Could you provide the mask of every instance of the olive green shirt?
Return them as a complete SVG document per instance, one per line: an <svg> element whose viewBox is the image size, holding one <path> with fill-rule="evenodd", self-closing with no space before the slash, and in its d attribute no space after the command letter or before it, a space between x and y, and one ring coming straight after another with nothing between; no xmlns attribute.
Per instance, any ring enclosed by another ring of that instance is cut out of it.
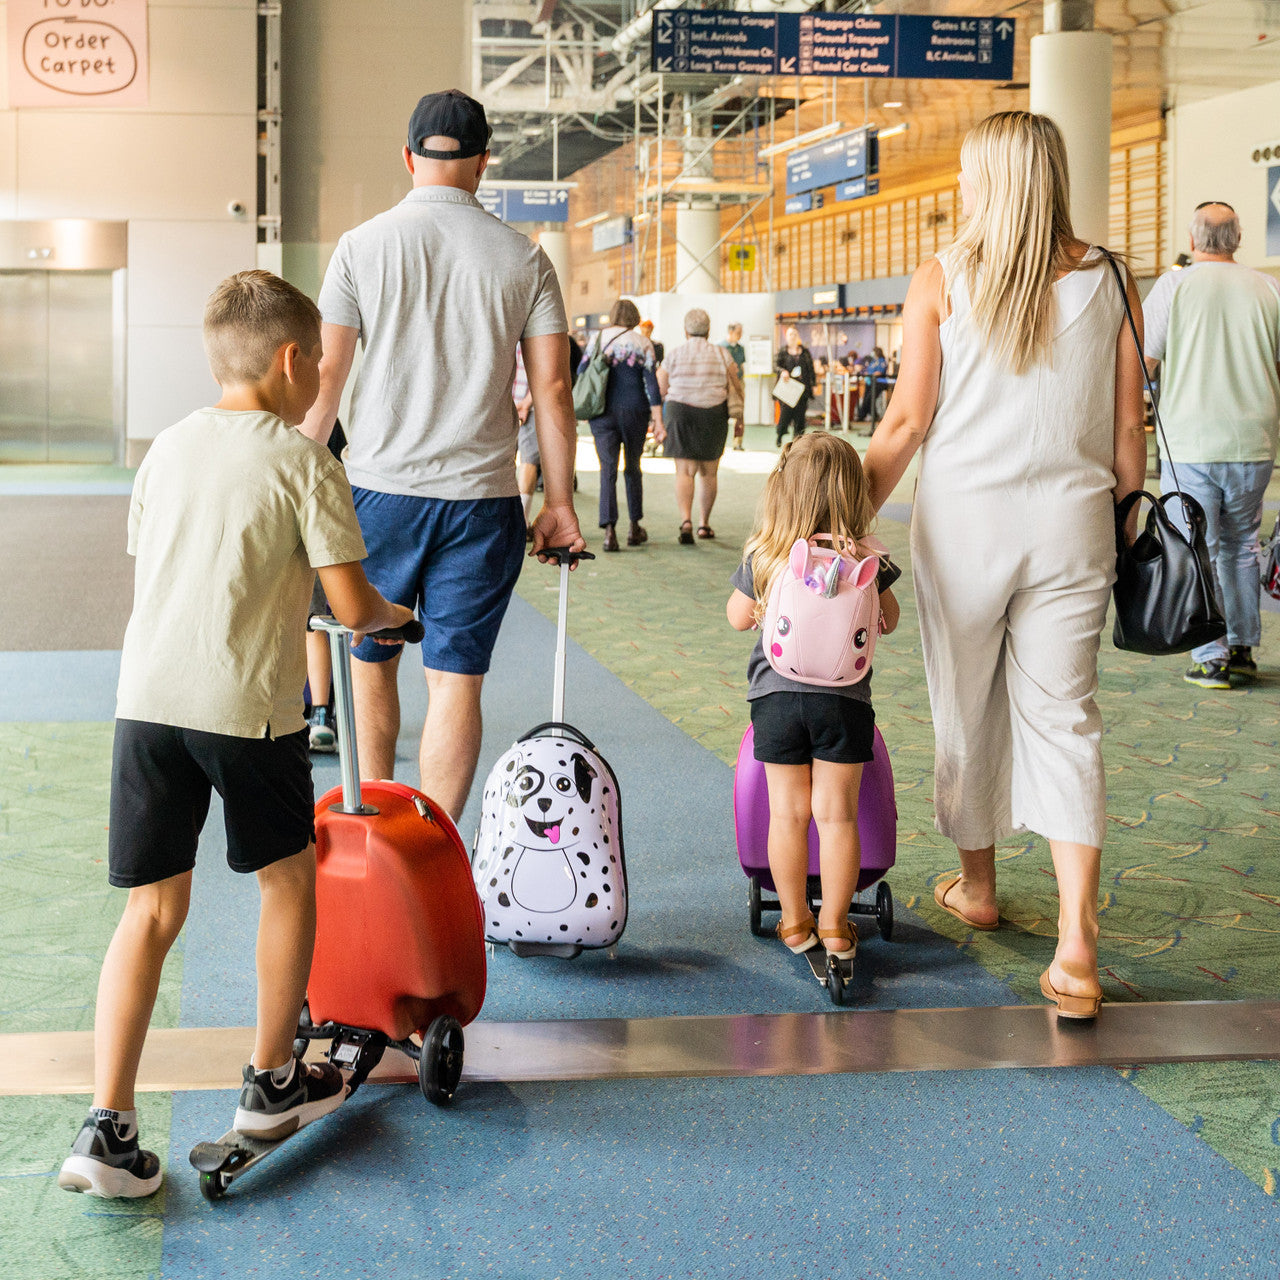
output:
<svg viewBox="0 0 1280 1280"><path fill-rule="evenodd" d="M136 476L128 520L128 552L136 557L134 605L123 646L116 717L242 737L277 737L304 729L305 633L315 568L363 560L366 555L344 469L329 451L270 413L209 409L196 412L157 436Z"/></svg>

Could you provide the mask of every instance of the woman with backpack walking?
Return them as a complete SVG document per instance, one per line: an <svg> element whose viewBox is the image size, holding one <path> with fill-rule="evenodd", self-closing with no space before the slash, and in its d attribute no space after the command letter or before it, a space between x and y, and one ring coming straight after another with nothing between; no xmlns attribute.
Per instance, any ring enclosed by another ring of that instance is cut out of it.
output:
<svg viewBox="0 0 1280 1280"><path fill-rule="evenodd" d="M959 848L960 875L940 880L933 893L938 906L974 931L998 928L994 844L1016 831L1032 830L1049 841L1059 896L1057 949L1039 984L1062 1018L1092 1018L1102 999L1097 956L1100 859L1106 821L1100 714L1095 703L1099 638L1116 569L1115 503L1143 485L1146 463L1141 367L1127 331L1121 290L1101 254L1071 231L1065 146L1057 126L1045 116L1006 111L984 119L963 141L960 186L967 222L951 249L916 270L904 308L902 362L894 395L864 461L873 505L883 506L918 450L920 465L912 517L912 562L936 741L935 824ZM1131 279L1127 290L1135 317L1141 308Z"/></svg>
<svg viewBox="0 0 1280 1280"><path fill-rule="evenodd" d="M782 910L776 934L797 955L820 944L837 960L850 960L856 955L857 935L848 917L861 866L857 811L863 764L872 760L875 722L871 704L871 664L854 658L849 682L814 684L782 660L795 638L791 617L771 618L773 630L757 639L748 662L748 696L755 735L754 757L764 764L770 811L768 861ZM729 623L741 632L764 623L772 594L785 584L796 545L825 543L847 563L835 579L857 573L856 585L877 595L880 633L895 629L900 611L889 585L897 572L878 562L879 549L866 541L874 517L859 457L851 445L825 432L815 432L788 443L765 483L756 529L731 580L734 589L726 607ZM816 823L820 840L821 905L817 922L807 904L808 832L811 819ZM854 634L854 647L875 641L868 629Z"/></svg>
<svg viewBox="0 0 1280 1280"><path fill-rule="evenodd" d="M664 437L661 412L661 397L656 377L657 360L652 342L635 328L641 319L635 303L622 298L612 307L608 323L589 347L579 367L580 382L575 386L575 405L579 404L591 379L583 377L597 360L608 367L602 410L588 418L600 465L599 524L604 532L602 548L607 553L620 551L616 530L618 518L617 475L620 452L624 457L624 479L630 523L627 546L639 546L649 539L643 525L643 484L640 461L650 424L659 443Z"/></svg>

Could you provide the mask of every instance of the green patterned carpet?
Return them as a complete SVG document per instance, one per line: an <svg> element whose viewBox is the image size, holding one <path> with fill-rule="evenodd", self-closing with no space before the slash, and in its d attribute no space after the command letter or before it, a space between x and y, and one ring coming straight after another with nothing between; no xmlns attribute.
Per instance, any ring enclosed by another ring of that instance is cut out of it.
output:
<svg viewBox="0 0 1280 1280"><path fill-rule="evenodd" d="M1280 964L1280 660L1280 616L1263 613L1262 680L1255 687L1212 694L1181 681L1186 658L1154 659L1118 651L1104 638L1098 696L1104 719L1111 833L1103 855L1101 966L1107 1000L1222 1000L1272 997ZM569 630L588 652L686 732L732 766L746 724L745 669L751 639L730 629L723 613L731 574L747 537L769 452L726 455L713 522L718 538L690 547L678 546L670 463L646 461L647 545L585 563L575 572ZM907 526L885 518L876 532L905 571L897 593L903 607L900 628L876 647L875 710L893 760L900 813L898 877L904 903L1028 1001L1039 1001L1038 976L1051 953L1058 904L1048 845L1035 837L1016 837L999 847L1001 930L974 934L932 903L935 879L958 868L954 847L934 830L932 807L933 736L910 579ZM1274 1195L1280 1162L1280 1062L1151 1067L1130 1073L1136 1085ZM579 448L580 516L598 551L593 515L598 486L589 440ZM535 607L554 619L556 588L536 570L523 575L519 590ZM910 498L909 476L894 498ZM763 430L750 443L767 451Z"/></svg>

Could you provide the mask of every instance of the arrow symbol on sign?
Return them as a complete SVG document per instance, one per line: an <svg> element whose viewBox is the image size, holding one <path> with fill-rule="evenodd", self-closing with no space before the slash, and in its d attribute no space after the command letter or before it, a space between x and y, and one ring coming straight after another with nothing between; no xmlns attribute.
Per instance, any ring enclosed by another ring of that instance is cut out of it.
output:
<svg viewBox="0 0 1280 1280"><path fill-rule="evenodd" d="M794 73L796 64L796 58L781 58L779 64L779 69L781 73Z"/></svg>
<svg viewBox="0 0 1280 1280"><path fill-rule="evenodd" d="M660 72L667 71L671 69L672 60L671 57L658 58L657 70Z"/></svg>
<svg viewBox="0 0 1280 1280"><path fill-rule="evenodd" d="M659 39L669 39L672 31L672 21L670 17L664 14L658 14L658 35Z"/></svg>
<svg viewBox="0 0 1280 1280"><path fill-rule="evenodd" d="M1007 39L1013 30L1013 25L1006 20L1002 20L996 27L997 34L1000 34L1002 39Z"/></svg>

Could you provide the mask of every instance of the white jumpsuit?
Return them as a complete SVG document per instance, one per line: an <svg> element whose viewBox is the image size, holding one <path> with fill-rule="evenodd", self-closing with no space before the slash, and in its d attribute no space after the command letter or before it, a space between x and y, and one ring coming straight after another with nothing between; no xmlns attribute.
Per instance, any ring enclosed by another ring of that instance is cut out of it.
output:
<svg viewBox="0 0 1280 1280"><path fill-rule="evenodd" d="M1104 261L1068 275L1054 286L1059 315L1050 359L1017 376L993 360L973 322L967 285L943 254L952 311L941 326L942 368L938 407L921 452L911 531L912 562L936 741L935 804L937 829L962 848L981 849L1016 831L1031 830L1047 838L1101 847L1106 823L1100 716L1095 701L1099 639L1116 566L1113 495L1116 336L1124 313L1117 282Z"/></svg>

